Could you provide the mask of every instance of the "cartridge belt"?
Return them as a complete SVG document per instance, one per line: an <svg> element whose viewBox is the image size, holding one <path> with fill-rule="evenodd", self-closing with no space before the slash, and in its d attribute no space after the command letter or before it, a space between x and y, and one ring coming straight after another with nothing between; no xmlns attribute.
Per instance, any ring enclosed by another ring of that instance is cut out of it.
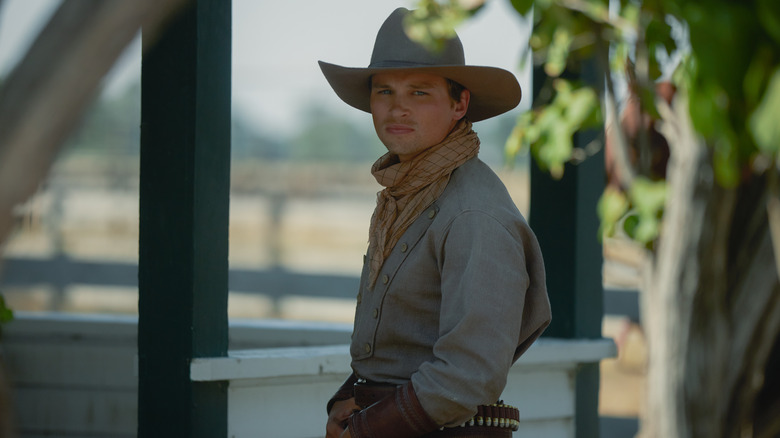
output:
<svg viewBox="0 0 780 438"><path fill-rule="evenodd" d="M488 431L505 432L506 436L511 436L512 432L519 429L519 409L499 401L498 403L478 406L476 415L458 427L445 427L426 436L434 437L445 436L469 436L468 429L478 428ZM355 403L363 409L393 394L397 386L392 384L372 383L361 380L354 384ZM455 433L458 429L462 429L465 434ZM442 432L454 432L443 436Z"/></svg>

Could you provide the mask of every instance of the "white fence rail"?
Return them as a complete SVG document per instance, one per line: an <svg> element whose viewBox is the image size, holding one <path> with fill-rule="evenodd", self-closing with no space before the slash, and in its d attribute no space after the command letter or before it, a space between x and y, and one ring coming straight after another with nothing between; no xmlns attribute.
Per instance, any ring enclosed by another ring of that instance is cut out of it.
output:
<svg viewBox="0 0 780 438"><path fill-rule="evenodd" d="M19 429L23 438L55 437L135 437L137 424L136 319L130 318L65 316L61 314L35 315L21 315L7 327L3 337L3 362L12 383ZM348 344L351 326L344 324L260 321L231 323L229 357L196 359L191 363L191 378L196 381L229 380L228 437L287 437L302 438L323 436L326 416L324 406L328 399L349 373ZM544 338L534 344L512 369L503 400L520 407L521 429L514 437L574 437L574 372L578 364L597 362L616 353L612 340L565 340Z"/></svg>

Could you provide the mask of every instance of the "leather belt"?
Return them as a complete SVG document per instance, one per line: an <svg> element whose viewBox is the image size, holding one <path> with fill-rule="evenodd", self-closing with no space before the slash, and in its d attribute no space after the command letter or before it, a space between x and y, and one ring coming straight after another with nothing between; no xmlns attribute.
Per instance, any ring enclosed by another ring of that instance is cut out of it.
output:
<svg viewBox="0 0 780 438"><path fill-rule="evenodd" d="M391 395L395 392L397 385L381 383L369 383L361 379L354 384L354 390L355 402L362 410L381 400Z"/></svg>
<svg viewBox="0 0 780 438"><path fill-rule="evenodd" d="M515 431L519 429L519 409L513 406L505 404L501 401L497 403L488 405L481 405L477 407L477 414L469 420L463 423L460 427L465 428L479 427L482 428L497 428L511 431ZM363 409L391 395L395 392L397 386L392 384L374 383L369 383L360 379L354 386L355 403ZM443 428L443 430L458 429L456 428Z"/></svg>

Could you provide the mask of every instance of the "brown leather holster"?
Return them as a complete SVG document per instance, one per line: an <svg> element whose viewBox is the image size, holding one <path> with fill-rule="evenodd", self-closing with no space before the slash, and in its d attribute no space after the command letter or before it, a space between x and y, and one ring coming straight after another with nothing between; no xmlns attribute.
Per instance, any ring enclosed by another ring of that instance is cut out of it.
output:
<svg viewBox="0 0 780 438"><path fill-rule="evenodd" d="M353 373L342 385L328 403L327 411L329 412L336 401L344 400L354 397L356 403L362 410L352 415L347 422L352 436L356 438L397 438L410 437L433 438L486 438L490 437L511 438L513 432L512 428L481 425L477 424L451 428L441 428L429 417L420 404L410 382L404 385L360 383Z"/></svg>
<svg viewBox="0 0 780 438"><path fill-rule="evenodd" d="M461 438L511 438L514 429L507 424L500 427L481 424L466 424L462 427L440 428L427 416L414 395L414 399L421 412L430 423L421 422L421 427L426 427L429 431L420 435L419 430L405 432L393 426L402 420L396 418L391 420L395 412L388 412L388 406L391 406L390 400L399 396L405 389L414 392L410 382L401 386L389 384L371 384L356 382L354 386L355 403L363 409L352 417L358 416L367 411L376 411L366 418L374 418L384 415L391 415L380 423L374 423L375 419L366 425L371 428L364 431L358 431L352 427L354 422L350 421L350 431L354 437L399 437L444 438L456 437ZM478 411L479 418L485 412L499 411L491 406L479 406ZM517 417L516 411L513 416L506 411L517 408L508 407L502 410L502 415L505 411L509 416ZM382 427L377 434L375 427ZM381 409L376 409L377 405Z"/></svg>

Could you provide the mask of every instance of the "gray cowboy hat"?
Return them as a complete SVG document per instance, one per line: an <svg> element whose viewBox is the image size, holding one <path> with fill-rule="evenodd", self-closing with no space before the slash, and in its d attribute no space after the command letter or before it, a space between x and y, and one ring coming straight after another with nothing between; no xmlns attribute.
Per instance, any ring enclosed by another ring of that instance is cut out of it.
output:
<svg viewBox="0 0 780 438"><path fill-rule="evenodd" d="M320 68L331 86L339 97L348 104L356 108L370 113L370 77L376 73L404 70L412 70L439 75L457 82L469 90L471 94L469 106L466 116L470 121L475 122L493 117L515 108L521 100L521 88L513 74L503 69L493 67L465 65L463 47L457 35L446 42L443 50L434 52L430 51L420 44L411 40L406 34L403 21L410 11L404 8L397 8L385 21L378 32L369 66L365 68L351 68L319 61Z"/></svg>

